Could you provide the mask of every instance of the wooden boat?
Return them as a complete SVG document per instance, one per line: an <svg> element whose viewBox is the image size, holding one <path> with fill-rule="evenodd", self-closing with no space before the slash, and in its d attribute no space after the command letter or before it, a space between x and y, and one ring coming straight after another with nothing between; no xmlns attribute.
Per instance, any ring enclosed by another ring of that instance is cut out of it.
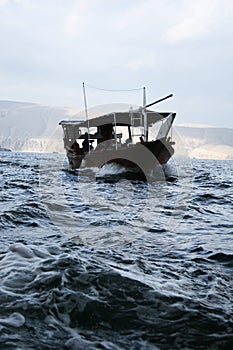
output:
<svg viewBox="0 0 233 350"><path fill-rule="evenodd" d="M58 124L62 126L64 135L63 139L70 170L78 169L81 167L101 167L106 164L116 163L128 169L136 169L144 172L155 168L157 164L166 164L174 153L173 143L171 139L170 132L176 113L170 112L156 112L147 108L172 96L172 94L148 105L135 109L130 108L128 112L113 112L95 117L91 119L81 120L63 120ZM155 139L150 141L150 128L157 123L162 123ZM123 138L127 129L127 137Z"/></svg>

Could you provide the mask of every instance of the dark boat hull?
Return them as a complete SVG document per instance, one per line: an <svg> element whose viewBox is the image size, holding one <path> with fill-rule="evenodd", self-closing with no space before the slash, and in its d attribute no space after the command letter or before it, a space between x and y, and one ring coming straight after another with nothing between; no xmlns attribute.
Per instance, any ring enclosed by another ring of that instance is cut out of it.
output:
<svg viewBox="0 0 233 350"><path fill-rule="evenodd" d="M11 149L4 148L0 147L0 152L12 152Z"/></svg>
<svg viewBox="0 0 233 350"><path fill-rule="evenodd" d="M163 139L159 140L139 143L132 145L123 145L119 148L117 150L112 148L103 149L98 149L98 147L84 155L67 154L69 161L71 169L77 169L81 167L101 167L106 164L115 163L130 169L136 169L138 168L144 171L155 168L159 164L166 164L171 157L174 153L173 143L168 140Z"/></svg>

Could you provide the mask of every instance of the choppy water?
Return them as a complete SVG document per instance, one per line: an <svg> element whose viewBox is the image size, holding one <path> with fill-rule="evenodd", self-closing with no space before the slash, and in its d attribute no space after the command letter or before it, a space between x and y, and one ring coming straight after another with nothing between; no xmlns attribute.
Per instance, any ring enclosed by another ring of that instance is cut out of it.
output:
<svg viewBox="0 0 233 350"><path fill-rule="evenodd" d="M163 171L158 181L146 182L123 180L113 183L96 179L96 171L83 171L77 176L62 171L64 159L61 155L46 155L15 153L1 153L0 168L1 201L0 238L1 245L0 254L0 349L91 349L233 349L233 212L232 207L233 161L174 161L165 170L169 182L163 178ZM120 173L118 168L101 169L98 175L102 176L109 172Z"/></svg>

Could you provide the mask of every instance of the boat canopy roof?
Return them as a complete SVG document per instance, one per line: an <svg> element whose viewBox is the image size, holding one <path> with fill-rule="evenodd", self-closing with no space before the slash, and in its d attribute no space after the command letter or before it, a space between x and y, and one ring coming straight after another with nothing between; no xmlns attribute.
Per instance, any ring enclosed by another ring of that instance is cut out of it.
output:
<svg viewBox="0 0 233 350"><path fill-rule="evenodd" d="M109 124L120 126L128 126L132 125L132 115L134 120L134 126L137 127L141 126L143 117L141 109L134 110L125 112L113 112L89 119L88 121L80 120L72 120L66 121L64 120L59 123L59 125L75 125L80 128L85 127L95 127L104 125ZM151 126L157 122L167 117L172 113L169 112L163 112L159 113L154 111L146 110L148 126Z"/></svg>

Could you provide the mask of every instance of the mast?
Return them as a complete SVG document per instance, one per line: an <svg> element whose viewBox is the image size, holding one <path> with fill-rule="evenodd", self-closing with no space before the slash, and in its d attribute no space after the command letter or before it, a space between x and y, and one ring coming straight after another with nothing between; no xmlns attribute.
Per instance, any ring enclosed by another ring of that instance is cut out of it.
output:
<svg viewBox="0 0 233 350"><path fill-rule="evenodd" d="M148 141L148 125L147 121L146 104L146 87L143 87L143 105L142 112L144 119L143 117L144 121L144 135L145 141Z"/></svg>
<svg viewBox="0 0 233 350"><path fill-rule="evenodd" d="M87 125L88 135L88 151L90 151L90 147L89 136L90 138L89 131L89 121L88 114L87 105L87 101L85 88L84 81L83 83L83 90L84 102L85 112Z"/></svg>
<svg viewBox="0 0 233 350"><path fill-rule="evenodd" d="M116 151L117 149L117 140L116 125L116 113L114 113L114 132L115 146Z"/></svg>

